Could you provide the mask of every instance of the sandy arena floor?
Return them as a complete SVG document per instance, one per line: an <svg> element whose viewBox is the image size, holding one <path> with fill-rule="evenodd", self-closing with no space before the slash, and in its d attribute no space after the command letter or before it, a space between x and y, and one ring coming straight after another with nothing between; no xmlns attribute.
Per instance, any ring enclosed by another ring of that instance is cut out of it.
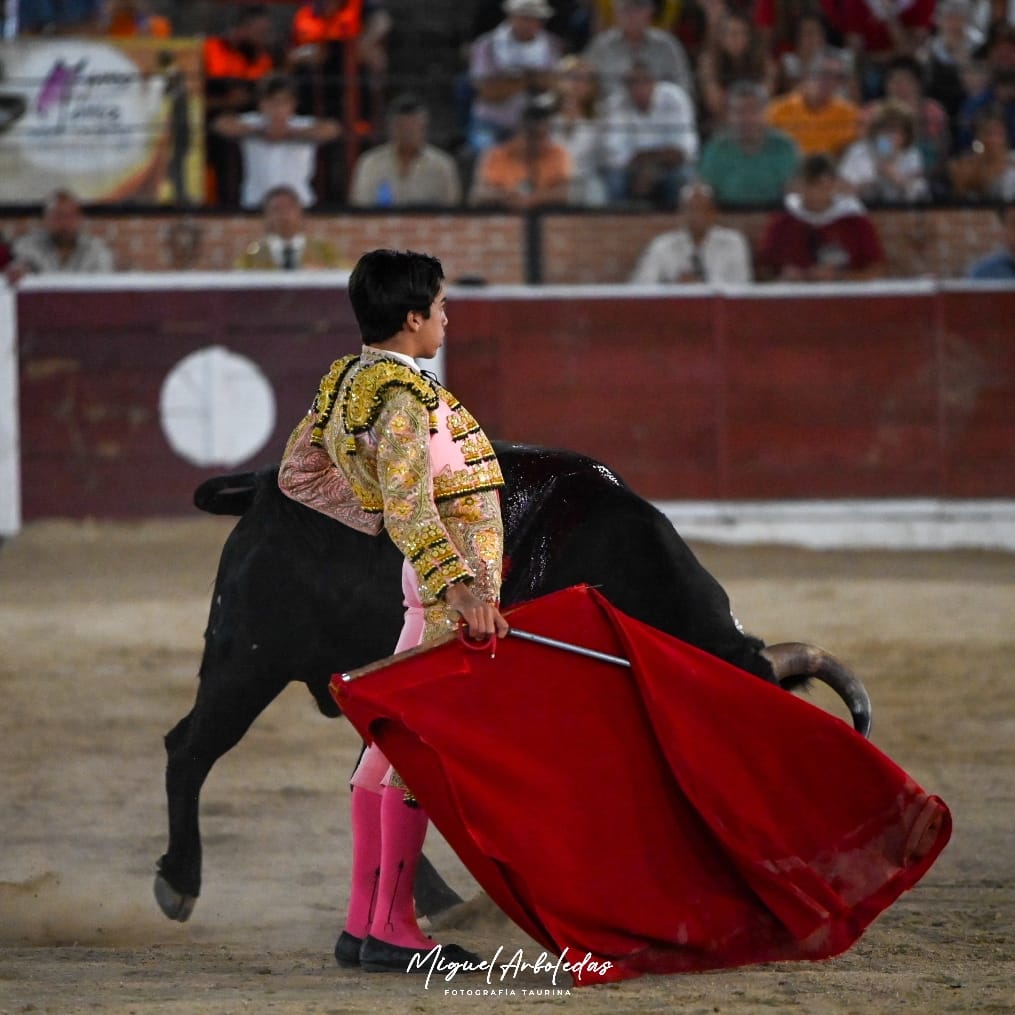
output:
<svg viewBox="0 0 1015 1015"><path fill-rule="evenodd" d="M152 898L153 863L166 847L162 736L192 704L211 585L228 518L118 525L36 523L0 551L0 1013L125 1013L179 1015L279 1012L331 1014L484 1011L607 1013L891 1013L998 1012L1015 1010L1015 696L1011 695L1015 637L1015 556L989 553L820 553L786 549L698 547L701 557L732 593L739 617L766 640L810 640L833 650L863 675L875 703L874 742L951 805L956 827L951 844L924 881L879 919L851 952L827 963L777 965L705 975L646 979L557 996L522 993L552 989L548 978L529 975L497 986L514 989L514 997L446 996L444 982L339 971L330 956L346 892L349 852L344 780L357 750L357 738L345 722L322 719L303 687L291 687L212 773L203 795L205 890L188 925L165 921ZM489 915L449 936L489 955L501 944L534 958L540 950L509 923ZM432 830L427 852L464 895L475 886ZM458 978L452 987L484 989L483 980Z"/></svg>

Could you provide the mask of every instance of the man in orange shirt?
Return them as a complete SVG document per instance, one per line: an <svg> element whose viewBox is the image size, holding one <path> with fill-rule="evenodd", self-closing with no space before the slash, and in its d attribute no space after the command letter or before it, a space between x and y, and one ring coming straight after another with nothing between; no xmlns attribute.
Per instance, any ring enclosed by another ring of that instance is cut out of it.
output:
<svg viewBox="0 0 1015 1015"><path fill-rule="evenodd" d="M766 111L766 120L772 126L783 131L795 140L803 155L826 154L836 159L858 137L859 108L840 93L849 80L849 71L842 56L833 51L827 50L817 56L806 70L802 81L797 89L770 102Z"/></svg>
<svg viewBox="0 0 1015 1015"><path fill-rule="evenodd" d="M537 206L567 203L572 169L570 155L564 147L551 140L549 120L553 112L553 102L549 96L538 96L531 100L524 111L518 132L506 141L488 148L480 158L469 200L470 205L501 206L513 211L525 211Z"/></svg>

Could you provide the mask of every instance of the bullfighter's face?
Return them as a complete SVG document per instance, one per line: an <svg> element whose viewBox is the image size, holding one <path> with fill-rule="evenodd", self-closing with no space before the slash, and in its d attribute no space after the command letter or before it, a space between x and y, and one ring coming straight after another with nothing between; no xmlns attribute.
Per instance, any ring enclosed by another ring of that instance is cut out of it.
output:
<svg viewBox="0 0 1015 1015"><path fill-rule="evenodd" d="M426 359L432 358L442 346L448 321L446 313L446 302L445 289L442 284L435 299L431 305L428 318L419 318L419 326L415 334L417 348L416 357Z"/></svg>

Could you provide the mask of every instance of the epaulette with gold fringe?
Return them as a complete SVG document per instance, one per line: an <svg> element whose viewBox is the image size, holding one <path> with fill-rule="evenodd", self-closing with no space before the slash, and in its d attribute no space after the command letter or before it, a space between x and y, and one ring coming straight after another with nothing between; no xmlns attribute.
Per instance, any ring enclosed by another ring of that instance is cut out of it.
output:
<svg viewBox="0 0 1015 1015"><path fill-rule="evenodd" d="M339 386L347 373L358 361L360 357L354 353L335 361L327 374L322 379L311 410L315 417L310 442L314 446L323 447L323 433L332 415Z"/></svg>
<svg viewBox="0 0 1015 1015"><path fill-rule="evenodd" d="M343 398L342 419L346 432L353 434L365 432L372 427L381 411L386 391L394 387L405 389L412 393L430 413L435 412L439 404L438 394L430 382L407 366L392 359L384 359L369 364L361 368L348 384Z"/></svg>

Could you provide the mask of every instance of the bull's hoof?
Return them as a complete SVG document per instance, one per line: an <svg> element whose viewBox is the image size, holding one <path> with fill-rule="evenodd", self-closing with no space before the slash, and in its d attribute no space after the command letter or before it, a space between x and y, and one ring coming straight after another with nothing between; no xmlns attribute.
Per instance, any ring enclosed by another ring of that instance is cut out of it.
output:
<svg viewBox="0 0 1015 1015"><path fill-rule="evenodd" d="M166 917L177 922L186 922L192 913L198 897L183 894L175 890L161 874L157 874L154 883L154 892L157 903Z"/></svg>
<svg viewBox="0 0 1015 1015"><path fill-rule="evenodd" d="M476 896L440 912L429 916L429 928L434 931L440 931L448 929L463 929L472 928L484 924L506 922L507 918L485 892L479 892Z"/></svg>

